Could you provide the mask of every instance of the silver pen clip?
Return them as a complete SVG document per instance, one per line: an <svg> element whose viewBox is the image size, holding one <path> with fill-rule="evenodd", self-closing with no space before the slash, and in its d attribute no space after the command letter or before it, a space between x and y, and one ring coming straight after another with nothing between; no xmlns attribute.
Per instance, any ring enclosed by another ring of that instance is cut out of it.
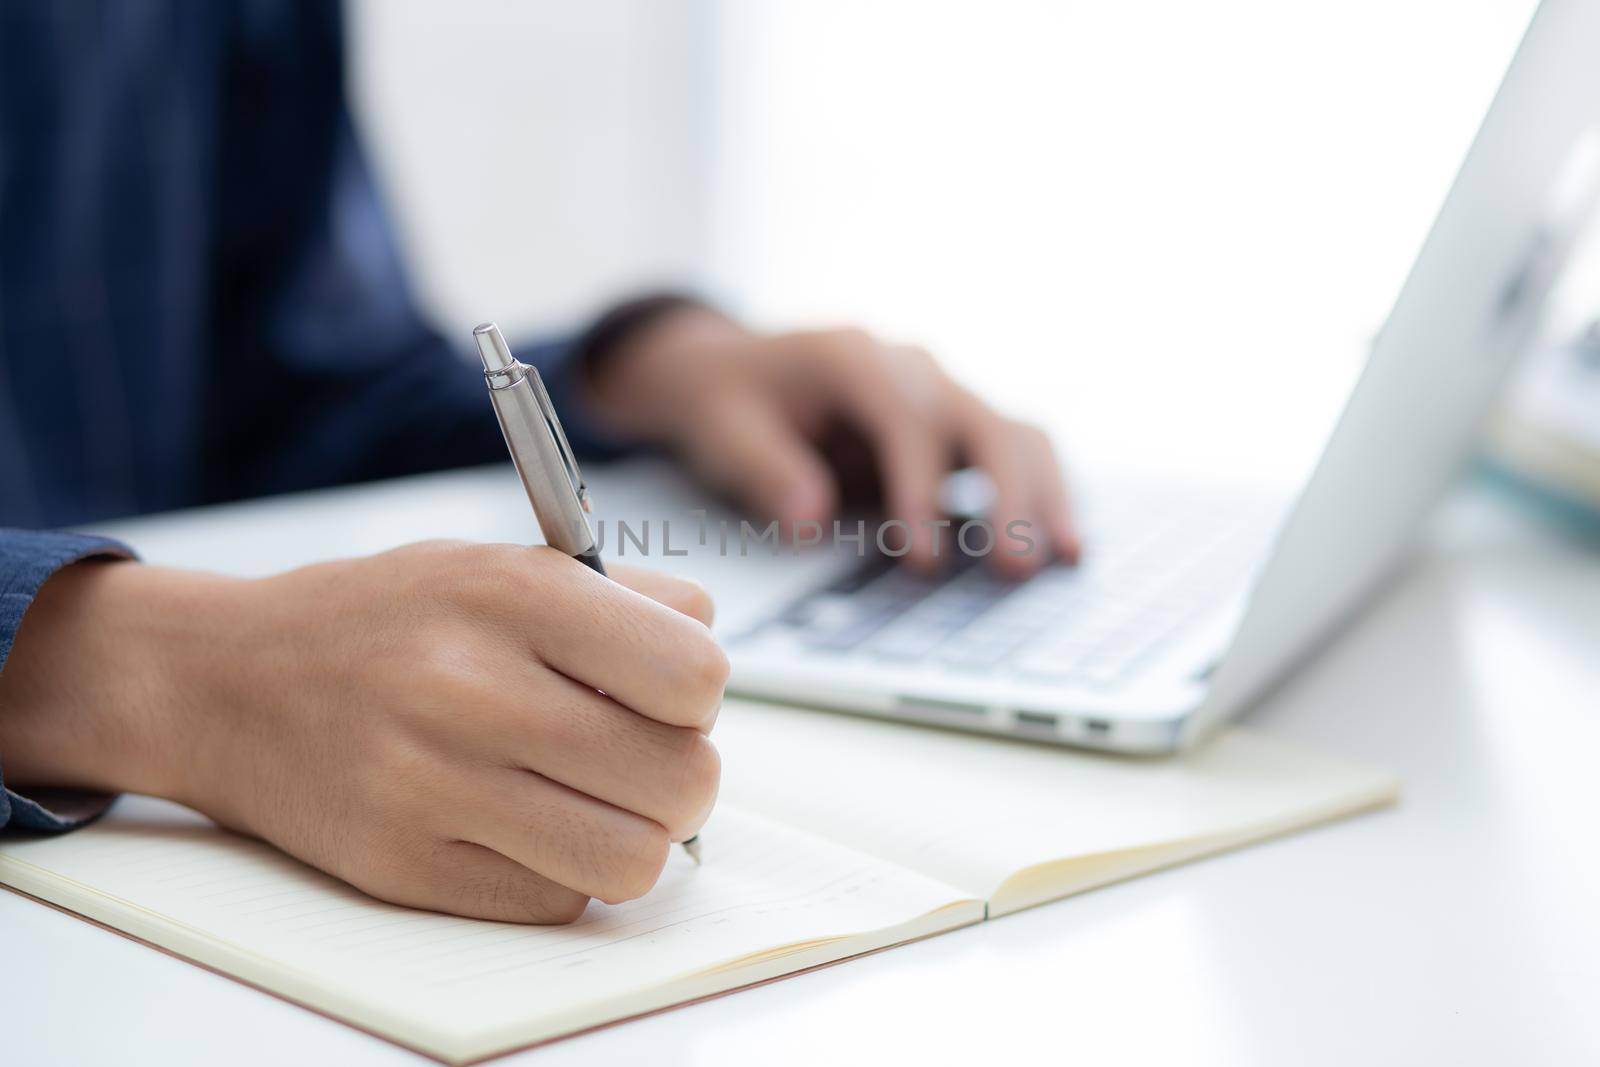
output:
<svg viewBox="0 0 1600 1067"><path fill-rule="evenodd" d="M528 367L527 372L530 378L541 413L555 441L567 477L582 509L586 512L592 511L588 490L575 456L548 393L536 368Z"/></svg>

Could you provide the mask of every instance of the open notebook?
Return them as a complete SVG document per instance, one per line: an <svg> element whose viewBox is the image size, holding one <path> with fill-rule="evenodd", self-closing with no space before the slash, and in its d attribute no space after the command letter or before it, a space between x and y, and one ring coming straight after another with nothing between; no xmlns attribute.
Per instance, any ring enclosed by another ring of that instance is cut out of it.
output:
<svg viewBox="0 0 1600 1067"><path fill-rule="evenodd" d="M1102 756L997 739L729 701L715 733L726 763L722 800L703 833L704 867L675 854L657 887L641 900L613 907L595 904L573 926L531 927L461 919L382 904L261 844L225 833L187 810L145 798L128 798L91 828L58 838L0 839L0 882L442 1060L467 1061L941 931L1391 801L1398 791L1395 779L1237 729L1185 758L1154 760Z"/></svg>

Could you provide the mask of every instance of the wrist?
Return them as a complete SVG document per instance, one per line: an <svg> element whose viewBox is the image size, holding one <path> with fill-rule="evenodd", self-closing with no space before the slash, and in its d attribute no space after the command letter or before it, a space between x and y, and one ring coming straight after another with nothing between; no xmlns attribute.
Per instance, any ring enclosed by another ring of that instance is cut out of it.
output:
<svg viewBox="0 0 1600 1067"><path fill-rule="evenodd" d="M590 408L607 429L619 435L653 443L670 442L680 433L680 424L693 406L692 400L717 362L726 358L729 347L748 340L752 334L731 318L702 305L689 304L669 310L625 338L589 371L586 383Z"/></svg>
<svg viewBox="0 0 1600 1067"><path fill-rule="evenodd" d="M0 681L0 749L9 783L152 794L194 804L203 756L193 744L200 733L193 727L216 692L209 679L210 636L217 632L217 592L234 580L124 562L89 561L67 567L46 582L27 611Z"/></svg>

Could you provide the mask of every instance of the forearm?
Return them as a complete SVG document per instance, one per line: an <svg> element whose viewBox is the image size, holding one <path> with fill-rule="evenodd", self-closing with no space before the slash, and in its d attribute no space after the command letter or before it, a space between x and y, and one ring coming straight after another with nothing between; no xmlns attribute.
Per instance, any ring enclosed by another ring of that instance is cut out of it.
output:
<svg viewBox="0 0 1600 1067"><path fill-rule="evenodd" d="M212 662L221 651L210 636L224 631L214 588L229 580L127 562L91 560L64 567L45 582L24 614L0 679L0 751L7 788L26 794L30 789L63 787L108 792L141 792L186 800L203 765L194 746L180 743L180 725L209 695Z"/></svg>

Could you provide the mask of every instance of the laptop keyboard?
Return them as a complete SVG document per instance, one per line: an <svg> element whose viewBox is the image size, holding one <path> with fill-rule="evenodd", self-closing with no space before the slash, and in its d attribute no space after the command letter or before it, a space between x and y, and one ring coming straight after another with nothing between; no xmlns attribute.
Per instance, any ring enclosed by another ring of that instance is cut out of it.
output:
<svg viewBox="0 0 1600 1067"><path fill-rule="evenodd" d="M939 671L999 675L1100 688L1117 686L1160 658L1239 595L1264 551L1273 511L1258 505L1220 506L1213 497L1183 501L1164 495L1146 504L1131 496L1102 506L1087 532L1085 560L1080 567L1052 564L1024 582L1003 580L980 558L954 555L937 575L919 575L886 556L873 555L832 584L800 598L756 631L781 630L811 650L836 656Z"/></svg>

